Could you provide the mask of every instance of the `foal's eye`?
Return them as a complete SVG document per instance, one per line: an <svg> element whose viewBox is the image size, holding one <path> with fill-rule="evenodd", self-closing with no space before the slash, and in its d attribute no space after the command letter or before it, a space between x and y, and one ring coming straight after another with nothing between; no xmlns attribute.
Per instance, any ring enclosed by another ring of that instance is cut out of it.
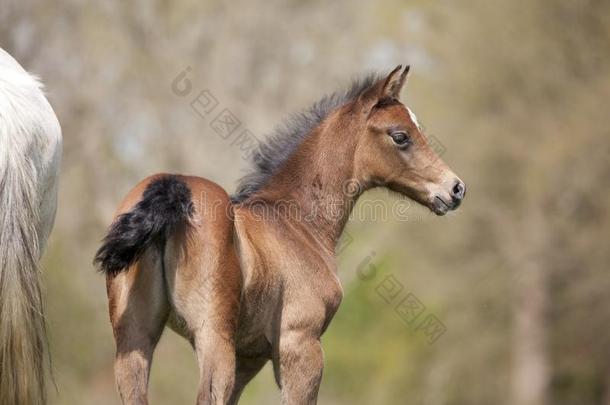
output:
<svg viewBox="0 0 610 405"><path fill-rule="evenodd" d="M406 132L398 131L396 132L392 132L390 135L392 138L395 144L399 146L399 147L403 147L407 146L410 142L410 140Z"/></svg>

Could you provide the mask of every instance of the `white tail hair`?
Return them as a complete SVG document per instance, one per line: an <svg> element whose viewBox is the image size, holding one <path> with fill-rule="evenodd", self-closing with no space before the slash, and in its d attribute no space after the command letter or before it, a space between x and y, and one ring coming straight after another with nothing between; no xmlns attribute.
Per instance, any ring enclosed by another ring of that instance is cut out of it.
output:
<svg viewBox="0 0 610 405"><path fill-rule="evenodd" d="M29 404L37 405L46 403L45 371L46 345L46 332L39 266L38 262L54 221L57 193L57 179L61 148L61 130L54 112L43 94L40 82L24 70L10 55L0 48L0 405Z"/></svg>

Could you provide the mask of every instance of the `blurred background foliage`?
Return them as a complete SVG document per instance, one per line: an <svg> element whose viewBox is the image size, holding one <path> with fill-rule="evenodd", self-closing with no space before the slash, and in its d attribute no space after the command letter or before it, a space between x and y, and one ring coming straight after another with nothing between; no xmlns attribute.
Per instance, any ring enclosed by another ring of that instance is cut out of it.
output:
<svg viewBox="0 0 610 405"><path fill-rule="evenodd" d="M327 364L319 402L323 404L546 404L569 405L610 404L610 251L607 239L610 234L610 151L607 101L610 97L610 2L602 0L434 1L359 0L317 1L80 1L4 0L0 9L0 45L43 81L63 128L65 146L58 216L44 261L48 318L56 390L51 391L52 404L117 404L112 367L114 348L107 312L104 279L94 271L90 261L119 200L141 178L160 171L196 174L214 180L230 191L249 167L240 148L217 135L210 127L211 116L202 117L171 90L171 81L188 66L194 91L210 90L222 108L229 108L259 139L284 117L369 70L387 71L400 63L411 63L413 74L402 97L445 150L443 158L467 183L470 191L461 210L442 219L411 203L407 220L352 220L347 230L353 241L340 251L339 262L345 293L343 304L323 339ZM198 379L195 358L187 342L167 330L156 352L151 379L151 403L193 403ZM377 286L390 274L443 323L447 330L433 345L377 294ZM280 403L269 366L246 388L243 404ZM397 198L378 191L364 196L394 204ZM376 271L370 280L358 276L358 270Z"/></svg>

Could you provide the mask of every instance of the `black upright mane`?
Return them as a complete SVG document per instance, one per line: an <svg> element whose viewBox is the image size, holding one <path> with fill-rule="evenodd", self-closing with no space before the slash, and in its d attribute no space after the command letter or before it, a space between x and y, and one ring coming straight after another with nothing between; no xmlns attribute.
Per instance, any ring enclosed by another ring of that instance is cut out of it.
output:
<svg viewBox="0 0 610 405"><path fill-rule="evenodd" d="M260 143L252 158L254 168L252 172L240 179L236 193L232 197L233 202L241 202L259 190L269 179L282 166L310 132L320 124L331 112L358 97L380 79L380 75L373 73L353 81L346 90L336 92L326 96L313 104L310 108L292 115L281 124L268 136L266 141Z"/></svg>

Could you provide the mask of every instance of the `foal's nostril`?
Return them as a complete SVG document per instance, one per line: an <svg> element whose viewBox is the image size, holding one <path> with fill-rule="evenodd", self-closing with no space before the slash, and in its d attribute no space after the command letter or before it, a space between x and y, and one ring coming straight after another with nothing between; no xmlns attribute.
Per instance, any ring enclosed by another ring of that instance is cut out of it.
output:
<svg viewBox="0 0 610 405"><path fill-rule="evenodd" d="M464 198L465 190L465 186L463 182L459 180L458 180L452 189L452 197L456 200L461 200Z"/></svg>

